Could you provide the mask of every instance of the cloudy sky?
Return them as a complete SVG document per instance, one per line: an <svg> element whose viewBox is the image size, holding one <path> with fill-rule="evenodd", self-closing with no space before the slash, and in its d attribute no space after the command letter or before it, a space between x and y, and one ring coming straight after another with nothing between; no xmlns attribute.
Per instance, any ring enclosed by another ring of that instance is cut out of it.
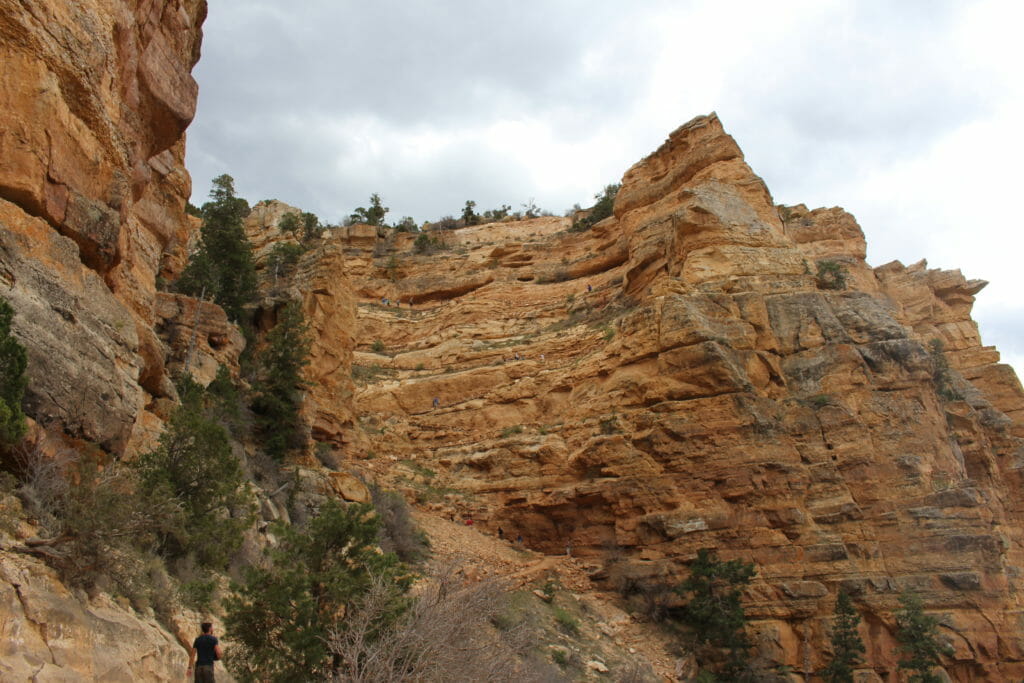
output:
<svg viewBox="0 0 1024 683"><path fill-rule="evenodd" d="M967 277L990 280L974 308L986 343L998 345L1005 359L1024 371L1024 222L1021 207L1024 107L1023 3L1012 0L947 1L939 0L608 1L604 0L211 0L201 59L194 72L200 85L199 112L189 131L187 163L194 180L193 203L203 202L213 177L227 171L248 200L277 198L337 222L378 191L394 220L407 215L421 221L459 213L466 199L476 200L478 210L530 201L557 214L591 196L660 144L670 131L696 115L716 111L756 172L764 178L778 203L844 207L856 215L868 238L870 264L927 259L931 267L960 268Z"/></svg>

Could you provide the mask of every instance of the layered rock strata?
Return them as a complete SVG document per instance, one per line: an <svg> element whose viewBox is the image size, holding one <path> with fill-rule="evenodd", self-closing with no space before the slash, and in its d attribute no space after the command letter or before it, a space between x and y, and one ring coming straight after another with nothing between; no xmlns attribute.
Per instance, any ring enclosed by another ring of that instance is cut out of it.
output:
<svg viewBox="0 0 1024 683"><path fill-rule="evenodd" d="M428 508L463 514L547 553L562 553L567 542L609 586L629 576L644 582L678 582L699 547L755 562L759 573L747 599L759 654L809 676L827 657L831 612L840 587L853 594L863 619L872 675L895 677L893 610L903 589L919 593L956 651L945 667L953 680L1000 680L1024 674L1018 591L1021 562L1021 385L993 348L983 346L969 309L983 282L916 264L867 265L863 234L853 217L840 209L779 208L714 115L693 120L625 174L612 216L583 233L567 232L569 219L551 218L479 226L438 234L443 244L436 254L416 254L412 234L377 237L375 228L354 226L329 238L336 262L313 261L302 282L344 277L356 306L354 334L318 335L344 369L350 355L356 394L323 392L317 410L336 410L342 434L332 440L357 469L402 487Z"/></svg>

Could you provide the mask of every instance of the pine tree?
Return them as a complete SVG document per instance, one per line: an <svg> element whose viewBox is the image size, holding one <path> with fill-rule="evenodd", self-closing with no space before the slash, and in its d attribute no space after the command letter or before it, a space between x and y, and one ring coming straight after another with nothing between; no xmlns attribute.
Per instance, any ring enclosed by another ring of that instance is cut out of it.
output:
<svg viewBox="0 0 1024 683"><path fill-rule="evenodd" d="M265 451L280 460L288 450L301 446L303 442L300 426L299 415L305 383L301 376L302 368L307 365L311 340L299 305L293 301L280 310L277 325L267 334L266 347L257 355L257 376L253 385L255 397L251 406L256 415L257 428L262 435Z"/></svg>
<svg viewBox="0 0 1024 683"><path fill-rule="evenodd" d="M344 630L346 610L367 591L374 576L386 578L396 588L394 608L387 613L385 621L398 617L405 603L401 598L412 580L393 554L379 554L376 544L379 522L369 505L353 504L343 507L332 501L325 504L303 532L285 525L277 525L273 530L280 540L268 567L247 567L244 584L234 586L234 596L227 599L225 623L235 645L232 655L232 674L243 680L275 681L327 680L341 661L330 649L331 629Z"/></svg>
<svg viewBox="0 0 1024 683"><path fill-rule="evenodd" d="M854 668L863 661L865 646L857 630L860 618L848 594L841 589L837 596L832 638L833 659L822 672L823 679L829 683L852 683Z"/></svg>
<svg viewBox="0 0 1024 683"><path fill-rule="evenodd" d="M938 621L935 617L924 614L921 599L914 594L904 593L899 596L901 607L896 613L897 624L898 628L896 637L900 644L898 649L902 657L898 668L914 672L909 679L910 683L941 683L942 678L932 673L933 668L940 664L940 655L952 653L951 649L941 641L938 629Z"/></svg>
<svg viewBox="0 0 1024 683"><path fill-rule="evenodd" d="M743 587L749 584L755 573L754 564L739 560L721 561L712 550L701 549L690 567L691 575L675 590L681 594L689 594L690 598L682 611L683 621L693 629L699 642L707 644L714 648L726 648L731 652L725 673L738 678L746 665L747 655L750 645L744 630L747 620L741 601Z"/></svg>
<svg viewBox="0 0 1024 683"><path fill-rule="evenodd" d="M250 210L247 201L235 196L234 182L231 176L224 174L214 179L210 194L211 200L201 207L203 221L200 246L183 273L177 284L178 291L194 296L206 295L222 306L231 320L243 321L245 305L255 300L257 293L257 281L250 243L245 235L242 222Z"/></svg>
<svg viewBox="0 0 1024 683"><path fill-rule="evenodd" d="M383 206L381 198L377 193L373 193L370 198L370 208L361 207L357 208L350 216L350 220L361 223L374 226L380 226L384 225L384 218L390 209Z"/></svg>
<svg viewBox="0 0 1024 683"><path fill-rule="evenodd" d="M15 312L6 300L0 298L0 446L11 445L21 440L27 430L27 426L22 407L24 392L27 385L27 377L25 373L27 366L27 356L24 348L11 334L11 323Z"/></svg>

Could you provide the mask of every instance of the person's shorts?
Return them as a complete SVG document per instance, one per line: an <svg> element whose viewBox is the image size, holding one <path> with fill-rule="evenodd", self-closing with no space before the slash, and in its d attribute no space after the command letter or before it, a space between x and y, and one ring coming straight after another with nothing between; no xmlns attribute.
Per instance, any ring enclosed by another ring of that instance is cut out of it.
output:
<svg viewBox="0 0 1024 683"><path fill-rule="evenodd" d="M214 667L213 663L208 665L196 665L194 673L194 679L195 683L215 683L214 671Z"/></svg>

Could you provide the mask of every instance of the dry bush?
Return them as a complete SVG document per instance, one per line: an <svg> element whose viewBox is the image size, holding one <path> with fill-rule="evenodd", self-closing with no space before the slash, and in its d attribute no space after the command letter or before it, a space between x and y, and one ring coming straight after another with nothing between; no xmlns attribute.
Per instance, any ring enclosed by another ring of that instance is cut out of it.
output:
<svg viewBox="0 0 1024 683"><path fill-rule="evenodd" d="M425 536L412 519L410 507L402 495L394 491L385 491L371 484L370 489L373 505L380 520L379 544L384 552L394 552L403 562L414 563L421 561L426 557L429 547Z"/></svg>
<svg viewBox="0 0 1024 683"><path fill-rule="evenodd" d="M387 611L393 603L393 587L377 580L331 635L331 648L338 656L339 665L335 679L346 683L416 681L539 681L562 680L556 671L530 655L532 632L521 622L501 631L492 625L507 608L506 588L496 579L467 584L451 564L434 571L416 590L411 607L396 621L387 626Z"/></svg>

